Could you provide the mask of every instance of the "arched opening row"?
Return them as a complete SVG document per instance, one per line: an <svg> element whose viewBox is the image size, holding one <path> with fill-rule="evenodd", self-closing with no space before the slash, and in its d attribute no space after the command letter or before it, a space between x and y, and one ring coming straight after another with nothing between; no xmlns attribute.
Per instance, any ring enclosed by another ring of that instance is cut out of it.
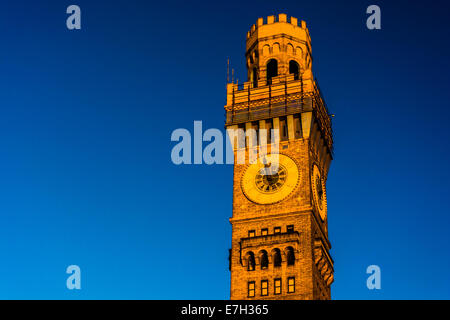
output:
<svg viewBox="0 0 450 320"><path fill-rule="evenodd" d="M268 85L272 84L272 78L279 76L279 70L278 61L275 59L270 59L266 65L266 84ZM291 60L289 63L289 74L294 74L294 80L300 80L300 66L297 61ZM258 87L258 70L256 67L252 67L250 74L250 81L254 88Z"/></svg>
<svg viewBox="0 0 450 320"><path fill-rule="evenodd" d="M269 259L269 255L267 251L263 250L259 251L257 257L253 251L246 252L245 258L247 265L247 270L252 271L256 270L257 262L258 257L259 266L261 270L268 269L270 263L273 263L273 268L282 267L283 260L289 266L295 265L296 258L295 257L295 253L293 248L289 246L282 251L278 248L273 249L271 252L271 259Z"/></svg>

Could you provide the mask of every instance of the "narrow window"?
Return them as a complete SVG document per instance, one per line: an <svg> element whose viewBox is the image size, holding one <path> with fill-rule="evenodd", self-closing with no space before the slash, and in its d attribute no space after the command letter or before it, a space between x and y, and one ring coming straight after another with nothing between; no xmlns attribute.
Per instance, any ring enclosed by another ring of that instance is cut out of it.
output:
<svg viewBox="0 0 450 320"><path fill-rule="evenodd" d="M288 293L292 293L295 292L295 277L289 277L288 280L288 284L287 291Z"/></svg>
<svg viewBox="0 0 450 320"><path fill-rule="evenodd" d="M248 281L248 297L255 297L255 283L254 281L250 281L249 283Z"/></svg>
<svg viewBox="0 0 450 320"><path fill-rule="evenodd" d="M248 233L248 237L255 237L255 230L249 230Z"/></svg>
<svg viewBox="0 0 450 320"><path fill-rule="evenodd" d="M296 114L298 115L294 115L294 135L295 139L299 139L302 138L301 124L301 120L300 115Z"/></svg>
<svg viewBox="0 0 450 320"><path fill-rule="evenodd" d="M256 88L257 88L258 84L257 69L258 68L253 68L252 75L253 87Z"/></svg>
<svg viewBox="0 0 450 320"><path fill-rule="evenodd" d="M274 279L274 294L277 295L281 294L281 286L282 282L280 278L276 279Z"/></svg>
<svg viewBox="0 0 450 320"><path fill-rule="evenodd" d="M261 283L261 296L267 296L268 294L268 280L262 280Z"/></svg>
<svg viewBox="0 0 450 320"><path fill-rule="evenodd" d="M251 123L251 129L255 130L252 133L252 140L253 142L252 147L258 145L258 140L259 122L257 121Z"/></svg>
<svg viewBox="0 0 450 320"><path fill-rule="evenodd" d="M273 59L271 59L267 64L266 70L267 76L267 85L271 84L272 82L272 78L278 76L278 67L277 60Z"/></svg>
<svg viewBox="0 0 450 320"><path fill-rule="evenodd" d="M296 264L295 263L295 256L294 251L292 247L288 247L286 257L287 255L287 264L288 266Z"/></svg>
<svg viewBox="0 0 450 320"><path fill-rule="evenodd" d="M261 235L263 236L268 235L268 229L266 228L262 229L261 230Z"/></svg>
<svg viewBox="0 0 450 320"><path fill-rule="evenodd" d="M288 131L286 117L280 117L279 121L280 139L282 141L287 141L288 139Z"/></svg>
<svg viewBox="0 0 450 320"><path fill-rule="evenodd" d="M294 232L294 225L288 225L287 228L287 232L290 233Z"/></svg>
<svg viewBox="0 0 450 320"><path fill-rule="evenodd" d="M272 134L273 124L273 120L271 119L267 120L265 120L265 128L267 132L267 143L270 144L273 139Z"/></svg>
<svg viewBox="0 0 450 320"><path fill-rule="evenodd" d="M254 271L255 269L255 258L253 252L250 252L248 258L248 265L247 270L250 271Z"/></svg>
<svg viewBox="0 0 450 320"><path fill-rule="evenodd" d="M238 124L238 144L237 142L238 148L245 148L246 139L245 134L245 125L243 122L242 124Z"/></svg>
<svg viewBox="0 0 450 320"><path fill-rule="evenodd" d="M275 227L274 230L275 235L277 233L281 233L281 227Z"/></svg>
<svg viewBox="0 0 450 320"><path fill-rule="evenodd" d="M274 267L281 267L282 261L281 253L280 249L276 248L274 252L273 260L274 262Z"/></svg>
<svg viewBox="0 0 450 320"><path fill-rule="evenodd" d="M264 251L266 250L262 251L260 258L262 259L260 261L261 265L261 269L263 270L268 268L269 261L268 259L268 255L266 251Z"/></svg>
<svg viewBox="0 0 450 320"><path fill-rule="evenodd" d="M290 74L294 74L294 80L298 80L299 78L299 64L295 61L291 60L289 63L289 72Z"/></svg>

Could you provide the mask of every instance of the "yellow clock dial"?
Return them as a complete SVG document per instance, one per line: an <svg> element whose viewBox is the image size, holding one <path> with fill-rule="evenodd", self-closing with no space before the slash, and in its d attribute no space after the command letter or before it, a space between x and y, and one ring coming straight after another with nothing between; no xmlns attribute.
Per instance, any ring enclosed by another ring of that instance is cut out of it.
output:
<svg viewBox="0 0 450 320"><path fill-rule="evenodd" d="M285 155L279 153L278 158L278 165L276 165L276 157L262 157L258 159L257 163L249 165L249 166L244 173L241 181L241 185L243 192L249 200L259 204L268 204L278 202L287 197L295 188L299 180L299 171L297 165L292 159Z"/></svg>
<svg viewBox="0 0 450 320"><path fill-rule="evenodd" d="M326 196L325 189L325 185L320 173L320 171L316 164L315 166L314 164L311 180L313 195L314 200L321 219L324 221L326 219L327 211Z"/></svg>

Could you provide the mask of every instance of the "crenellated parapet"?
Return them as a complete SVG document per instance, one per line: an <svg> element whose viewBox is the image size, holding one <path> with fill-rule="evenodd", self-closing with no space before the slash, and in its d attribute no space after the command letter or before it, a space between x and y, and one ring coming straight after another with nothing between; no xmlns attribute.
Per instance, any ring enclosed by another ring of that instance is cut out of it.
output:
<svg viewBox="0 0 450 320"><path fill-rule="evenodd" d="M257 80L265 80L268 74L267 67L267 63L272 59L277 60L279 75L289 74L289 65L290 61L295 61L299 66L299 72L303 73L307 70L311 70L312 63L311 44L311 39L305 21L298 21L298 19L293 17L288 18L286 14L280 14L276 16L270 16L265 19L260 17L247 33L246 46L246 59L248 71L248 80L252 82Z"/></svg>
<svg viewBox="0 0 450 320"><path fill-rule="evenodd" d="M265 26L269 26L275 23L286 23L292 25L293 27L297 27L306 30L307 33L308 31L308 36L309 38L309 33L307 28L306 26L306 22L302 20L299 22L297 18L293 17L289 17L285 14L281 13L276 16L274 15L269 16L264 19L265 18L258 18L256 24L253 24L249 31L247 33L247 39L251 38L256 32L259 29L264 27Z"/></svg>

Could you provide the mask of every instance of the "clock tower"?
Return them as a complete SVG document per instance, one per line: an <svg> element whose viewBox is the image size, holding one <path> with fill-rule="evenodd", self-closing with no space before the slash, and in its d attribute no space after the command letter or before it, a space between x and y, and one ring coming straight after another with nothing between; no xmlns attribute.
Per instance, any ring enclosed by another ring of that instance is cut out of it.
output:
<svg viewBox="0 0 450 320"><path fill-rule="evenodd" d="M333 261L329 253L331 246L328 236L326 184L328 172L333 155L333 141L330 115L312 71L311 38L305 22L281 14L258 19L247 34L245 55L248 74L248 81L241 84L227 83L226 127L232 142L235 157L233 187L232 240L229 259L231 275L231 299L331 299L330 286L333 281ZM240 154L244 157L244 161L239 161Z"/></svg>

